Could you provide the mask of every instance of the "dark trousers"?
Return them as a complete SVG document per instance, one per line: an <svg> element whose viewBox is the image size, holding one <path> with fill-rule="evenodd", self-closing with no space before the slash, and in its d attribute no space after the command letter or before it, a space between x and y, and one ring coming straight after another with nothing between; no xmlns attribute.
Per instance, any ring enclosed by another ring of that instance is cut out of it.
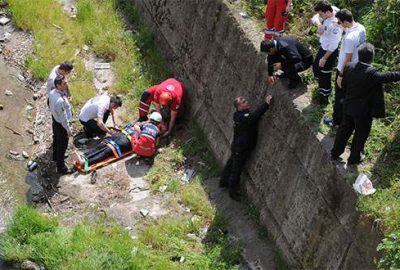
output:
<svg viewBox="0 0 400 270"><path fill-rule="evenodd" d="M86 151L85 151L84 155L88 160L89 166L96 163L104 160L114 155L113 151L104 143L101 143L96 146ZM131 143L127 137L122 133L117 133L112 135L110 139L118 145L120 149L121 153L124 153L131 150L132 148Z"/></svg>
<svg viewBox="0 0 400 270"><path fill-rule="evenodd" d="M333 121L335 125L340 125L342 121L343 115L343 104L345 97L345 90L341 88L337 85L337 80L339 73L339 72L336 73L335 82L335 98L333 106Z"/></svg>
<svg viewBox="0 0 400 270"><path fill-rule="evenodd" d="M86 137L90 138L95 136L96 135L104 135L105 133L98 125L96 120L92 119L88 120L90 121L85 122L80 120L81 123L84 127ZM104 114L103 119L103 123L106 123L110 114L110 112L108 109Z"/></svg>
<svg viewBox="0 0 400 270"><path fill-rule="evenodd" d="M67 132L61 124L59 123L52 117L53 140L53 161L55 161L57 165L57 169L60 170L64 169L65 165L64 161L64 157L68 144L68 137Z"/></svg>
<svg viewBox="0 0 400 270"><path fill-rule="evenodd" d="M331 76L337 58L338 52L337 48L331 55L330 55L326 62L324 67L322 68L319 67L319 62L321 58L325 55L326 51L321 47L320 47L315 59L313 63L313 71L314 75L318 82L319 90L318 88L319 95L325 98L328 98L331 92Z"/></svg>
<svg viewBox="0 0 400 270"><path fill-rule="evenodd" d="M344 151L347 143L354 130L353 140L351 146L351 152L350 156L348 160L349 163L356 163L360 161L360 154L363 150L371 129L372 121L372 117L368 115L359 115L355 116L344 114L342 123L341 124L337 131L334 146L331 152L332 157L339 157Z"/></svg>
<svg viewBox="0 0 400 270"><path fill-rule="evenodd" d="M284 72L286 77L288 78L290 82L299 80L300 78L299 74L298 73L307 69L312 65L313 61L313 57L311 54L309 57L305 58L301 61L296 63L288 62L286 61L282 62L282 69Z"/></svg>
<svg viewBox="0 0 400 270"><path fill-rule="evenodd" d="M226 164L223 171L220 182L221 186L228 186L230 191L238 191L240 188L240 178L242 171L249 156L250 152L250 151L237 152L233 151L230 158L229 159Z"/></svg>

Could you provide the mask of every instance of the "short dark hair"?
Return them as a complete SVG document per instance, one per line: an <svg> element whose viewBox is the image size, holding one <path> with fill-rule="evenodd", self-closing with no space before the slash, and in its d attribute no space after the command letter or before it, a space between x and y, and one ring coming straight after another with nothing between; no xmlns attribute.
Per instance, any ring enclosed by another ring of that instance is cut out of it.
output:
<svg viewBox="0 0 400 270"><path fill-rule="evenodd" d="M236 110L237 109L238 109L239 102L238 99L240 97L237 97L237 99L236 97L233 103L233 104Z"/></svg>
<svg viewBox="0 0 400 270"><path fill-rule="evenodd" d="M54 80L54 84L57 89L57 85L61 85L62 81L66 78L64 76L60 75L58 75Z"/></svg>
<svg viewBox="0 0 400 270"><path fill-rule="evenodd" d="M328 11L333 12L333 9L331 5L327 0L322 0L324 1L319 1L314 7L314 11L317 12L322 11L320 12L324 12L324 13Z"/></svg>
<svg viewBox="0 0 400 270"><path fill-rule="evenodd" d="M339 20L343 22L346 21L350 23L352 23L354 20L353 16L350 10L346 9L342 9L336 13L335 17L339 19Z"/></svg>
<svg viewBox="0 0 400 270"><path fill-rule="evenodd" d="M122 105L122 100L120 96L111 96L110 98L110 102L111 102L117 105L117 107L121 107Z"/></svg>
<svg viewBox="0 0 400 270"><path fill-rule="evenodd" d="M61 63L59 67L59 69L69 72L69 71L73 70L73 64L71 62L67 61L62 63Z"/></svg>
<svg viewBox="0 0 400 270"><path fill-rule="evenodd" d="M260 45L260 51L263 52L268 53L270 49L275 47L275 42L272 40L263 40Z"/></svg>
<svg viewBox="0 0 400 270"><path fill-rule="evenodd" d="M358 49L358 57L360 62L369 63L367 64L372 63L374 57L375 51L375 46L370 43L363 43Z"/></svg>

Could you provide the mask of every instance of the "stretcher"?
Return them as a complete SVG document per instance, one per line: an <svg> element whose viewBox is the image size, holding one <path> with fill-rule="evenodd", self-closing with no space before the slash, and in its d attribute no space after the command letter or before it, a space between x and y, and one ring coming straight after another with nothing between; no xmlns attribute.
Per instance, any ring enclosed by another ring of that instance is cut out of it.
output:
<svg viewBox="0 0 400 270"><path fill-rule="evenodd" d="M121 152L118 145L108 138L105 138L103 142L106 145L111 149L114 155L104 160L94 164L89 165L88 162L88 158L97 154L101 151L103 151L102 149L96 152L92 153L88 156L84 157L85 161L84 164L83 164L76 162L74 163L74 167L78 170L84 173L88 173L98 169L107 165L117 160L119 160L136 152L133 149L124 153Z"/></svg>

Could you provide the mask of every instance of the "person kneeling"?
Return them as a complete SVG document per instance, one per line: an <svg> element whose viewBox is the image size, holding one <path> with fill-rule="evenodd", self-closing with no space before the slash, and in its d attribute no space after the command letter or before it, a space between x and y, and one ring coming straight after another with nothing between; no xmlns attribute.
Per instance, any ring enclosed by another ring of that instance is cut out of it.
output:
<svg viewBox="0 0 400 270"><path fill-rule="evenodd" d="M157 112L153 112L150 117L150 121L141 123L130 123L125 126L122 132L113 134L109 137L106 137L101 143L94 147L85 151L82 157L76 152L75 160L77 164L81 166L85 164L89 166L105 160L113 156L120 158L126 153L133 150L138 155L146 157L152 157L156 152L156 147L160 133L158 126L162 120L161 114Z"/></svg>

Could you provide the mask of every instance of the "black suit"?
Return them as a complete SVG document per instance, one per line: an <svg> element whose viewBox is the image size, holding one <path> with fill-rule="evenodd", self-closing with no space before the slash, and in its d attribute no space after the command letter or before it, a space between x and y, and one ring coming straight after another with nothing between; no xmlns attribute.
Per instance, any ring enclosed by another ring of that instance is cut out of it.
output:
<svg viewBox="0 0 400 270"><path fill-rule="evenodd" d="M234 137L231 148L232 153L224 168L220 181L220 186L228 186L231 192L235 193L240 188L240 176L246 161L254 147L256 146L258 130L258 122L263 114L266 112L269 107L268 103L264 103L251 113L250 110L236 111L233 116L234 124Z"/></svg>
<svg viewBox="0 0 400 270"><path fill-rule="evenodd" d="M296 40L288 37L279 37L275 39L276 43L277 53L274 55L268 55L267 59L268 63L268 73L271 77L273 74L273 63L282 63L282 69L287 77L291 81L299 79L297 73L305 70L310 67L313 62L313 58L312 54L309 49Z"/></svg>
<svg viewBox="0 0 400 270"><path fill-rule="evenodd" d="M381 118L385 117L384 97L383 93L382 84L400 80L400 72L380 72L370 65L359 62L347 65L344 70L342 85L345 92L346 96L343 102L343 120L337 132L334 146L331 152L332 157L336 158L343 153L348 140L354 131L354 136L351 148L351 154L348 161L350 163L358 163L360 160L360 154L363 150L370 131L373 117L377 118Z"/></svg>

